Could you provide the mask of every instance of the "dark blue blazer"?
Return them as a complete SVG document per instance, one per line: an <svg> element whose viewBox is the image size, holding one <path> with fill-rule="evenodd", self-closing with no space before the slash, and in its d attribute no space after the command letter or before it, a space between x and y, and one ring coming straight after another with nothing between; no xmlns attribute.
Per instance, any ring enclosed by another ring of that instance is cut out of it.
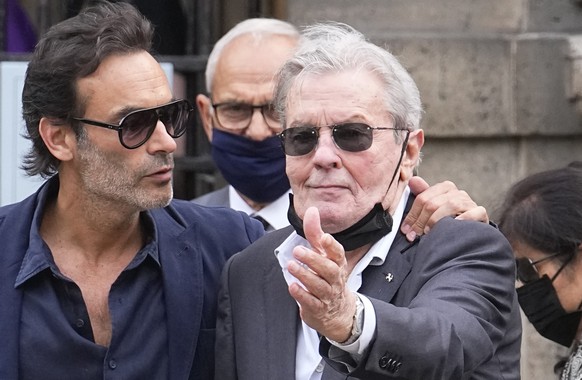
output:
<svg viewBox="0 0 582 380"><path fill-rule="evenodd" d="M214 364L214 343L216 312L216 299L220 275L223 265L230 256L244 248L264 234L263 226L242 213L226 208L207 208L190 202L174 200L168 207L151 211L157 229L160 259L163 276L169 340L169 378L173 380L186 379L212 379ZM22 291L14 288L15 280L21 266L24 255L28 247L29 233L35 208L39 200L39 195L46 183L38 192L19 203L0 208L0 330L0 379L17 379L19 358L19 326L22 298Z"/></svg>

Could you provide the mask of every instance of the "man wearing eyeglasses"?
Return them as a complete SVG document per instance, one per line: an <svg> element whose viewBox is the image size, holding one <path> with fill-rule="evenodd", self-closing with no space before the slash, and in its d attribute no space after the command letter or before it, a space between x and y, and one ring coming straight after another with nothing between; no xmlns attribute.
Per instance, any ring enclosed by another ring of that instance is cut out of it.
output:
<svg viewBox="0 0 582 380"><path fill-rule="evenodd" d="M520 320L514 287L514 261L509 243L498 230L484 223L443 218L433 225L430 232L410 242L399 228L414 199L408 186L424 143L424 132L420 129L421 103L416 83L391 53L367 41L362 34L347 25L328 23L307 27L295 55L283 65L277 79L274 102L279 111L286 168L293 194L288 213L291 226L268 234L228 261L223 272L218 312L216 356L216 379L326 379L519 379Z"/></svg>
<svg viewBox="0 0 582 380"><path fill-rule="evenodd" d="M39 191L23 201L0 209L0 334L2 341L0 360L0 379L212 379L216 297L220 271L226 259L264 234L263 226L243 214L226 209L211 210L186 201L172 200L173 155L177 139L193 124L194 110L186 100L174 99L161 65L150 55L153 27L130 4L102 2L51 28L37 45L26 74L23 93L23 113L26 124L26 136L33 144L22 165L28 174L49 178Z"/></svg>
<svg viewBox="0 0 582 380"><path fill-rule="evenodd" d="M289 182L285 172L285 156L280 147L280 140L277 134L283 131L278 116L272 105L274 77L281 66L292 54L299 40L299 32L293 25L280 20L255 18L246 20L236 25L217 42L209 56L206 72L206 84L208 95L198 94L196 102L205 132L210 142L213 161L227 182L227 186L195 199L198 204L230 207L253 216L262 221L268 231L288 226L287 210L289 205ZM465 192L460 192L452 182L445 182L429 187L421 178L416 178L411 185L415 193L423 192L411 209L403 226L410 240L423 233L425 226L430 226L441 217L448 215L457 215L462 219L488 221L487 212L483 207L477 206Z"/></svg>

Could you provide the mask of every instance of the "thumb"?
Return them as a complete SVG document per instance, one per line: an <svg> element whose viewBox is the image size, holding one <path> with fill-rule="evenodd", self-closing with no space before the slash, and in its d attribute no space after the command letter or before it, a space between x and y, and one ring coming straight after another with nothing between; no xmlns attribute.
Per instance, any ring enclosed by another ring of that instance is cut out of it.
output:
<svg viewBox="0 0 582 380"><path fill-rule="evenodd" d="M325 251L322 245L322 240L324 233L321 227L320 218L319 212L317 208L313 207L309 207L306 211L304 215L303 222L303 226L305 237L309 242L314 250L320 253L324 253Z"/></svg>

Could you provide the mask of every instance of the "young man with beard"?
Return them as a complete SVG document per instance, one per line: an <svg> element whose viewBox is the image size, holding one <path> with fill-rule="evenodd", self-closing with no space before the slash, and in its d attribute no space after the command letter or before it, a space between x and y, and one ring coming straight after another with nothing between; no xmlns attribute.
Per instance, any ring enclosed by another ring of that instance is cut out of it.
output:
<svg viewBox="0 0 582 380"><path fill-rule="evenodd" d="M150 53L153 30L149 22L129 4L103 2L51 28L37 45L28 68L23 89L23 108L27 137L33 144L22 165L29 175L40 175L48 179L38 192L21 202L0 209L0 236L4 244L0 256L0 328L2 343L0 370L1 379L212 379L216 297L219 274L227 258L264 234L263 227L240 212L205 208L186 201L172 200L173 155L177 139L192 125L194 111L186 100L174 99L162 68Z"/></svg>

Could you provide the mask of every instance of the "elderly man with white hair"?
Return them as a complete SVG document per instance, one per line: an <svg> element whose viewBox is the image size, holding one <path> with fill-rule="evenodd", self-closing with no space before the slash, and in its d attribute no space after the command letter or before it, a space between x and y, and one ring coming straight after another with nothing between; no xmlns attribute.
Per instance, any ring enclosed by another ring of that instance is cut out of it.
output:
<svg viewBox="0 0 582 380"><path fill-rule="evenodd" d="M424 143L424 131L420 129L421 103L416 83L391 53L367 41L362 34L347 25L328 23L308 27L295 55L283 65L278 77L274 100L280 112L282 146L287 157L286 168L293 194L288 214L292 227L268 234L228 261L223 272L217 322L216 379L518 379L521 325L514 287L514 261L509 243L498 230L487 224L444 217L428 233L410 242L399 228L414 199L409 186Z"/></svg>

